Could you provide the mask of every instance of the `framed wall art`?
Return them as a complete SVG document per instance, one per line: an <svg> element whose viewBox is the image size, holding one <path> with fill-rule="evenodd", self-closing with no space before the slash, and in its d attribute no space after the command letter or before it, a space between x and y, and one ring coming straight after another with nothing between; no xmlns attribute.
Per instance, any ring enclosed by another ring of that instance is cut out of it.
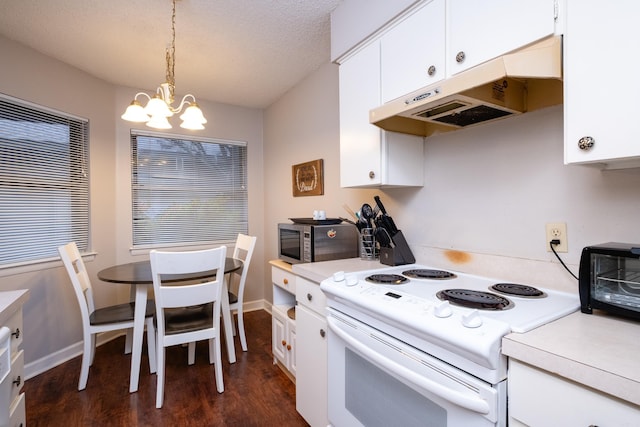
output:
<svg viewBox="0 0 640 427"><path fill-rule="evenodd" d="M293 195L294 197L324 195L323 178L323 159L319 159L317 160L311 161L295 165L292 166L292 183Z"/></svg>

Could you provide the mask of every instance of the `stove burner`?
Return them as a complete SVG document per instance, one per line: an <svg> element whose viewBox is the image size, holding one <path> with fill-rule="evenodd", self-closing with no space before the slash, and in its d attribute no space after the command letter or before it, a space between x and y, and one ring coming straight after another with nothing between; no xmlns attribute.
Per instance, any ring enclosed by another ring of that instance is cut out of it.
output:
<svg viewBox="0 0 640 427"><path fill-rule="evenodd" d="M499 295L488 292L463 289L447 289L437 292L437 297L442 300L447 300L452 304L464 307L486 310L494 310L496 311L509 309L515 305L508 299Z"/></svg>
<svg viewBox="0 0 640 427"><path fill-rule="evenodd" d="M542 291L534 287L526 285L510 283L499 283L492 285L489 289L503 294L517 296L522 297L541 298L546 297L546 294Z"/></svg>
<svg viewBox="0 0 640 427"><path fill-rule="evenodd" d="M451 279L457 277L455 274L450 272L441 270L423 269L413 269L402 272L402 274L408 277L422 279L435 279L439 280L446 279Z"/></svg>
<svg viewBox="0 0 640 427"><path fill-rule="evenodd" d="M374 274L365 278L365 280L372 283L381 284L395 285L404 284L410 280L400 275L394 274Z"/></svg>

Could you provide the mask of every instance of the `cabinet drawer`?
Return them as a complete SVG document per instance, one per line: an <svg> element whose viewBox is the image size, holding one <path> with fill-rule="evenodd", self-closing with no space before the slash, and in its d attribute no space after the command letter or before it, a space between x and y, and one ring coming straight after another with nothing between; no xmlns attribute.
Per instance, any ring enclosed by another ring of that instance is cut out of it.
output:
<svg viewBox="0 0 640 427"><path fill-rule="evenodd" d="M13 402L10 411L9 422L8 427L26 427L25 397L25 393L22 393L17 400Z"/></svg>
<svg viewBox="0 0 640 427"><path fill-rule="evenodd" d="M9 319L7 323L3 325L9 328L11 332L11 354L13 355L17 354L19 345L23 342L23 325L22 310L20 309L15 312Z"/></svg>
<svg viewBox="0 0 640 427"><path fill-rule="evenodd" d="M22 389L24 384L24 351L20 349L19 353L12 358L11 369L10 376L6 379L11 382L11 391L9 401L12 402L18 395Z"/></svg>
<svg viewBox="0 0 640 427"><path fill-rule="evenodd" d="M299 277L298 276L296 284L296 300L301 304L320 314L323 317L325 317L326 300L326 296L321 290L319 284L315 283L303 278Z"/></svg>
<svg viewBox="0 0 640 427"><path fill-rule="evenodd" d="M285 271L275 267L272 267L272 282L276 285L284 289L293 294L295 294L296 288L296 276L292 273Z"/></svg>

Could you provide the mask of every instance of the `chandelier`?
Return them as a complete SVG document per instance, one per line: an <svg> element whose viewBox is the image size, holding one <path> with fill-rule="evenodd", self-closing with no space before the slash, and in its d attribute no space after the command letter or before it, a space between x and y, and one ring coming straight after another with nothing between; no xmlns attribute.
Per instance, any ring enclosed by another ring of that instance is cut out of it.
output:
<svg viewBox="0 0 640 427"><path fill-rule="evenodd" d="M180 117L182 121L180 127L192 130L199 130L204 129L203 124L207 122L193 95L189 94L185 95L177 107L172 106L174 101L175 79L174 69L175 65L175 34L176 0L173 0L172 19L172 39L171 44L166 51L166 82L161 84L156 90L156 94L152 97L143 92L137 93L121 118L128 121L142 123L146 123L147 126L158 129L168 129L173 128L167 119L182 111L183 107L188 106ZM139 96L146 97L148 101L144 108L138 100Z"/></svg>

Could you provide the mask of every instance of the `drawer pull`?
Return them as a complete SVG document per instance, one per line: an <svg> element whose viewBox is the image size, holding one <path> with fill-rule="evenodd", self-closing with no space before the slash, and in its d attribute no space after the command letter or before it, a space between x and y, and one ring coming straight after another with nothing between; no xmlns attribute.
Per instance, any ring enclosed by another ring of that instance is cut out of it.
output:
<svg viewBox="0 0 640 427"><path fill-rule="evenodd" d="M291 351L291 347L292 349L291 345L287 345L287 350L290 351Z"/></svg>
<svg viewBox="0 0 640 427"><path fill-rule="evenodd" d="M19 339L20 337L20 329L18 328L16 328L15 332L14 332L10 335L15 336L16 339Z"/></svg>
<svg viewBox="0 0 640 427"><path fill-rule="evenodd" d="M308 301L312 301L313 297L312 294L308 293L307 296Z"/></svg>
<svg viewBox="0 0 640 427"><path fill-rule="evenodd" d="M286 285L288 284L288 279L284 278L286 279L283 279L283 283Z"/></svg>
<svg viewBox="0 0 640 427"><path fill-rule="evenodd" d="M285 340L282 340L281 344L283 345L281 346L286 346L286 344L287 344Z"/></svg>
<svg viewBox="0 0 640 427"><path fill-rule="evenodd" d="M325 337L326 333L324 329L320 329L320 335L323 339Z"/></svg>

